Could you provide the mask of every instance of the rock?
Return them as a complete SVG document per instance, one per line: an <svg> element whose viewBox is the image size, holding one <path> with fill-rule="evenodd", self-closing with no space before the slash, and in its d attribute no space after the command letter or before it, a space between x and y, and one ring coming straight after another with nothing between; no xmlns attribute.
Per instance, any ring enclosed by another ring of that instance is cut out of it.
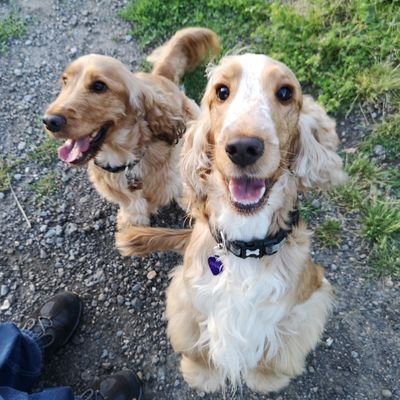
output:
<svg viewBox="0 0 400 400"><path fill-rule="evenodd" d="M313 207L317 209L319 209L321 207L321 203L319 199L314 199L311 204L312 206Z"/></svg>
<svg viewBox="0 0 400 400"><path fill-rule="evenodd" d="M387 389L383 389L381 393L382 395L382 397L386 398L390 398L392 397L392 393L391 391Z"/></svg>
<svg viewBox="0 0 400 400"><path fill-rule="evenodd" d="M373 151L374 155L379 157L385 155L386 152L384 147L383 146L378 144L379 145L374 146L374 147Z"/></svg>
<svg viewBox="0 0 400 400"><path fill-rule="evenodd" d="M119 295L117 295L117 303L120 307L121 306L124 304L125 300L123 296Z"/></svg>
<svg viewBox="0 0 400 400"><path fill-rule="evenodd" d="M24 142L20 142L17 147L19 151L21 151L25 149L26 145L26 143Z"/></svg>
<svg viewBox="0 0 400 400"><path fill-rule="evenodd" d="M21 69L17 68L15 69L14 70L14 74L16 77L20 77L22 76L22 72Z"/></svg>
<svg viewBox="0 0 400 400"><path fill-rule="evenodd" d="M20 181L22 179L22 175L18 173L16 174L14 174L14 178L16 181Z"/></svg>
<svg viewBox="0 0 400 400"><path fill-rule="evenodd" d="M58 225L55 228L55 232L56 236L61 236L63 231L63 230L62 226Z"/></svg>
<svg viewBox="0 0 400 400"><path fill-rule="evenodd" d="M157 275L156 271L152 270L148 272L147 275L147 279L152 280L157 276Z"/></svg>
<svg viewBox="0 0 400 400"><path fill-rule="evenodd" d="M8 310L11 306L10 300L9 299L5 299L1 306L0 307L0 311L4 311Z"/></svg>
<svg viewBox="0 0 400 400"><path fill-rule="evenodd" d="M2 192L0 192L0 200L3 200L5 196L6 195Z"/></svg>
<svg viewBox="0 0 400 400"><path fill-rule="evenodd" d="M108 350L104 349L101 355L101 359L103 359L108 358L109 352L108 354Z"/></svg>
<svg viewBox="0 0 400 400"><path fill-rule="evenodd" d="M74 223L68 223L65 229L65 233L68 237L69 236L76 232L78 229L77 225Z"/></svg>
<svg viewBox="0 0 400 400"><path fill-rule="evenodd" d="M70 50L70 54L73 56L75 56L77 53L77 49L76 47L72 47Z"/></svg>
<svg viewBox="0 0 400 400"><path fill-rule="evenodd" d="M0 287L0 297L3 297L7 295L9 291L9 287L3 284Z"/></svg>

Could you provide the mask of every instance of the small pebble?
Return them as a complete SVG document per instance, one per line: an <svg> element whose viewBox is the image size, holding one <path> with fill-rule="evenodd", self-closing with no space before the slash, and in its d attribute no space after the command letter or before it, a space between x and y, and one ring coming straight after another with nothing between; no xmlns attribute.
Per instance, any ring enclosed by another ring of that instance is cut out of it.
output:
<svg viewBox="0 0 400 400"><path fill-rule="evenodd" d="M3 297L7 295L9 291L9 287L3 284L0 287L0 297Z"/></svg>
<svg viewBox="0 0 400 400"><path fill-rule="evenodd" d="M4 311L8 310L11 306L11 304L9 300L10 299L5 299L1 306L0 307L0 311Z"/></svg>
<svg viewBox="0 0 400 400"><path fill-rule="evenodd" d="M20 142L17 147L19 151L21 151L25 149L26 145L26 143L24 142Z"/></svg>
<svg viewBox="0 0 400 400"><path fill-rule="evenodd" d="M152 280L157 276L157 275L156 271L152 270L148 272L147 275L147 279Z"/></svg>
<svg viewBox="0 0 400 400"><path fill-rule="evenodd" d="M392 397L392 393L391 391L387 389L383 389L382 392L381 391L383 397L386 398L390 398Z"/></svg>

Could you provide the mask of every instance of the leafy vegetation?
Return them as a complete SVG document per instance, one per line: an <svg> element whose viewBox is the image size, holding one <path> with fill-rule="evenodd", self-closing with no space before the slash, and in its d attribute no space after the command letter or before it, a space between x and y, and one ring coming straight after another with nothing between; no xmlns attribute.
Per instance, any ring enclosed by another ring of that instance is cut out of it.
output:
<svg viewBox="0 0 400 400"><path fill-rule="evenodd" d="M327 218L323 223L316 227L315 232L316 237L318 238L321 243L328 247L339 247L341 239L341 224L339 220L330 218Z"/></svg>
<svg viewBox="0 0 400 400"><path fill-rule="evenodd" d="M59 175L57 171L52 171L42 177L37 181L33 185L33 190L35 193L35 201L39 204L44 203L45 199L55 193L58 189L58 181Z"/></svg>
<svg viewBox="0 0 400 400"><path fill-rule="evenodd" d="M23 21L14 13L12 13L0 19L0 54L5 51L8 41L12 38L18 37L24 34L25 28Z"/></svg>
<svg viewBox="0 0 400 400"><path fill-rule="evenodd" d="M306 91L310 91L330 112L347 115L357 105L363 106L373 104L389 111L389 116L359 145L354 154L344 154L346 169L349 175L348 183L329 194L325 199L335 203L344 213L349 212L359 216L360 234L372 249L370 261L373 271L379 274L390 274L400 277L400 260L399 235L400 213L399 209L400 181L399 163L400 145L400 66L399 62L400 42L400 17L398 1L374 0L296 0L287 2L258 0L200 0L193 2L150 0L131 0L122 13L122 17L132 23L132 33L146 52L168 39L176 30L186 26L204 26L213 29L221 38L224 53L244 48L269 55L287 64L296 74ZM340 222L327 219L315 232L320 241L326 245L335 246L339 245ZM189 96L199 100L205 87L204 70L188 76L184 83ZM316 216L319 211L306 196L301 203L301 214L307 219ZM383 154L386 165L382 166L382 160L377 152Z"/></svg>
<svg viewBox="0 0 400 400"><path fill-rule="evenodd" d="M130 2L122 13L122 17L133 24L133 33L143 48L158 45L172 35L177 29L187 26L206 26L217 32L222 40L224 51L247 46L252 50L269 55L280 60L293 69L300 81L316 95L329 111L345 110L356 101L381 101L383 95L390 97L400 84L400 70L394 67L398 63L400 44L398 1L390 2L383 0L354 0L350 1L336 0L321 0L281 2L277 1L267 3L263 0L199 0L194 3L175 0L164 2L160 0L136 0Z"/></svg>
<svg viewBox="0 0 400 400"><path fill-rule="evenodd" d="M57 140L47 137L36 149L28 154L28 158L42 165L49 165L57 159L57 150L59 143Z"/></svg>
<svg viewBox="0 0 400 400"><path fill-rule="evenodd" d="M11 166L9 164L6 160L0 158L0 192L7 190L9 187L9 174L11 170Z"/></svg>

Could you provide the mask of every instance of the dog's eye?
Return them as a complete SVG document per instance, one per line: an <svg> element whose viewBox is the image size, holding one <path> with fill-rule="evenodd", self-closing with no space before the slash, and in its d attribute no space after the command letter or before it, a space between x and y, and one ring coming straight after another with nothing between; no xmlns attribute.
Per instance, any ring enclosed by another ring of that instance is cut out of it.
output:
<svg viewBox="0 0 400 400"><path fill-rule="evenodd" d="M284 103L288 101L292 98L293 93L293 89L291 87L285 86L283 86L277 91L276 96L280 102Z"/></svg>
<svg viewBox="0 0 400 400"><path fill-rule="evenodd" d="M66 76L62 76L61 79L62 84L65 86L66 85L68 80Z"/></svg>
<svg viewBox="0 0 400 400"><path fill-rule="evenodd" d="M228 87L224 85L220 85L222 86L218 86L216 90L216 94L219 100L224 101L229 97L230 92Z"/></svg>
<svg viewBox="0 0 400 400"><path fill-rule="evenodd" d="M91 90L95 92L96 93L102 93L106 91L107 90L107 86L104 82L100 81L94 81L91 86Z"/></svg>

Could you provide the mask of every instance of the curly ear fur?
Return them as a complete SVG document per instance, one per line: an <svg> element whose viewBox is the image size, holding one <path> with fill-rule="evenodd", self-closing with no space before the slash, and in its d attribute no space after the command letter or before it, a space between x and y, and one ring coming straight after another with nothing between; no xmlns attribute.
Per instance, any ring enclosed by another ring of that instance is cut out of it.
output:
<svg viewBox="0 0 400 400"><path fill-rule="evenodd" d="M172 105L169 100L160 94L156 95L150 91L143 92L143 99L145 116L149 129L153 132L154 136L171 144L176 144L184 134L186 129L184 110L183 108L178 112L176 103Z"/></svg>
<svg viewBox="0 0 400 400"><path fill-rule="evenodd" d="M207 192L206 187L206 177L210 172L211 168L209 136L211 123L208 109L204 107L197 121L193 122L185 134L185 139L182 152L181 165L181 169L185 187L185 195L189 198L188 208L190 211L194 204L204 200Z"/></svg>
<svg viewBox="0 0 400 400"><path fill-rule="evenodd" d="M341 158L336 153L336 151L339 141L335 128L335 121L329 117L323 108L319 105L309 96L304 96L302 108L300 115L298 124L299 132L299 145L297 157L294 164L294 172L300 180L300 182L304 188L319 188L326 189L340 184L344 182L346 175L343 171Z"/></svg>

